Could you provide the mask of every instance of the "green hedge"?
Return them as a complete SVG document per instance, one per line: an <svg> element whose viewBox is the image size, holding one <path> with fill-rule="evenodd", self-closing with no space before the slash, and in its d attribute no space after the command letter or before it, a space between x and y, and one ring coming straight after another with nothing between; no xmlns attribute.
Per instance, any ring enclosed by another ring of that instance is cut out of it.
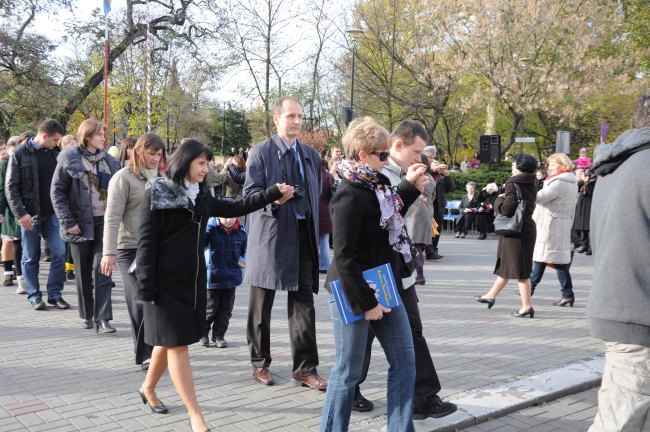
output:
<svg viewBox="0 0 650 432"><path fill-rule="evenodd" d="M511 174L512 162L501 162L497 164L482 164L479 169L471 170L464 172L453 172L452 176L456 184L456 189L448 195L448 200L460 200L466 192L465 187L467 182L472 181L476 183L478 191L488 184L494 182L500 187Z"/></svg>

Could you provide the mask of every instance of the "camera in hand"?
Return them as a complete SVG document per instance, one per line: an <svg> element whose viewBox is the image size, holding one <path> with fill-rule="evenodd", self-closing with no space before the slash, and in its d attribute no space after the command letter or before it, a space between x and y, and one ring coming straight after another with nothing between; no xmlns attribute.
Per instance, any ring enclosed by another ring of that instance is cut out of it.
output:
<svg viewBox="0 0 650 432"><path fill-rule="evenodd" d="M305 190L303 186L295 185L294 188L294 192L293 197L296 198L300 199L305 197Z"/></svg>

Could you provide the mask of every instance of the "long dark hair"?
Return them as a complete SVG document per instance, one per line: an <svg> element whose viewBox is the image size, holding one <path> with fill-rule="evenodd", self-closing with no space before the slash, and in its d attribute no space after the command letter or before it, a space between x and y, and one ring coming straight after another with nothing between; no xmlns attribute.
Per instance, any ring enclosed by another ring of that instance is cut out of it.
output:
<svg viewBox="0 0 650 432"><path fill-rule="evenodd" d="M167 176L174 182L182 185L189 171L190 164L194 160L202 155L206 156L207 160L211 160L213 157L213 153L211 149L195 139L189 139L184 141L177 149L170 158L169 164L167 170Z"/></svg>

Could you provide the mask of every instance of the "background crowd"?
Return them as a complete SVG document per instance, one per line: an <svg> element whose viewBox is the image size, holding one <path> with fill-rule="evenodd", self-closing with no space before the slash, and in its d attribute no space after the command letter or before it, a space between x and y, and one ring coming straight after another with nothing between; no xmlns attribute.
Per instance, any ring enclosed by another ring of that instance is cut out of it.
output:
<svg viewBox="0 0 650 432"><path fill-rule="evenodd" d="M273 385L270 318L276 291L287 291L289 331L292 349L294 385L327 391L320 430L347 430L351 410L368 411L374 406L359 390L368 371L373 340L378 337L391 367L388 374L388 431L413 431L413 419L450 415L457 407L437 397L441 387L422 328L415 285L425 285L423 261L443 259L437 250L449 193L456 185L447 165L436 159L436 146L427 146L428 134L418 122L405 120L390 133L370 117L353 120L343 138L343 151L338 146L321 155L300 141L303 108L297 99L287 96L275 102L273 118L278 134L251 149L233 149L223 166L216 162L210 149L194 139L185 139L168 160L162 139L153 133L122 140L118 151L105 151L105 126L92 119L82 122L75 136L64 134L64 128L53 119L44 120L34 135L27 132L8 141L0 168L0 216L5 286L14 285L34 310L71 308L62 295L65 278L75 280L81 328L112 333L112 270L120 268L133 337L135 363L148 372L138 394L156 415L168 412L154 390L166 369L187 409L192 430L209 430L196 398L187 346L194 343L224 348L237 286L250 285L247 337L251 357L252 377L263 385ZM597 177L584 148L575 162L563 154L552 154L543 164L527 153L512 155L512 175L503 185L467 183L454 224L455 237L462 239L475 229L483 241L494 231L495 216L514 216L523 201L521 234L499 236L494 286L475 300L492 308L509 279L517 279L522 305L512 316L534 318L532 298L547 266L556 270L562 297L552 305L573 307L575 300L570 272L573 253L592 254L590 218ZM320 377L313 294L319 294L319 273L325 274L337 357L329 379ZM378 304L361 271L387 262L391 264L404 306L391 310ZM328 283L339 278L353 311L366 318L348 326L341 322ZM46 286L47 304L43 301L38 275L42 249L50 263ZM460 169L479 168L477 154Z"/></svg>

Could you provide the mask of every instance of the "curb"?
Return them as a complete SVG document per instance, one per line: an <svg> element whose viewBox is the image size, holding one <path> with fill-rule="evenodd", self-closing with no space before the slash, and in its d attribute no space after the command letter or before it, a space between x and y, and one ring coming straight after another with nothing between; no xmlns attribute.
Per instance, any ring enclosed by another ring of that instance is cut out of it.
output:
<svg viewBox="0 0 650 432"><path fill-rule="evenodd" d="M456 395L450 400L458 405L458 411L446 417L438 419L431 418L414 422L416 432L449 432L459 430L527 408L531 406L537 405L598 386L601 380L604 366L604 356L597 356L566 365L560 368L548 371L519 380L498 383L476 389ZM375 419L383 424L368 425L362 430L380 432L386 431L386 419L385 415Z"/></svg>

